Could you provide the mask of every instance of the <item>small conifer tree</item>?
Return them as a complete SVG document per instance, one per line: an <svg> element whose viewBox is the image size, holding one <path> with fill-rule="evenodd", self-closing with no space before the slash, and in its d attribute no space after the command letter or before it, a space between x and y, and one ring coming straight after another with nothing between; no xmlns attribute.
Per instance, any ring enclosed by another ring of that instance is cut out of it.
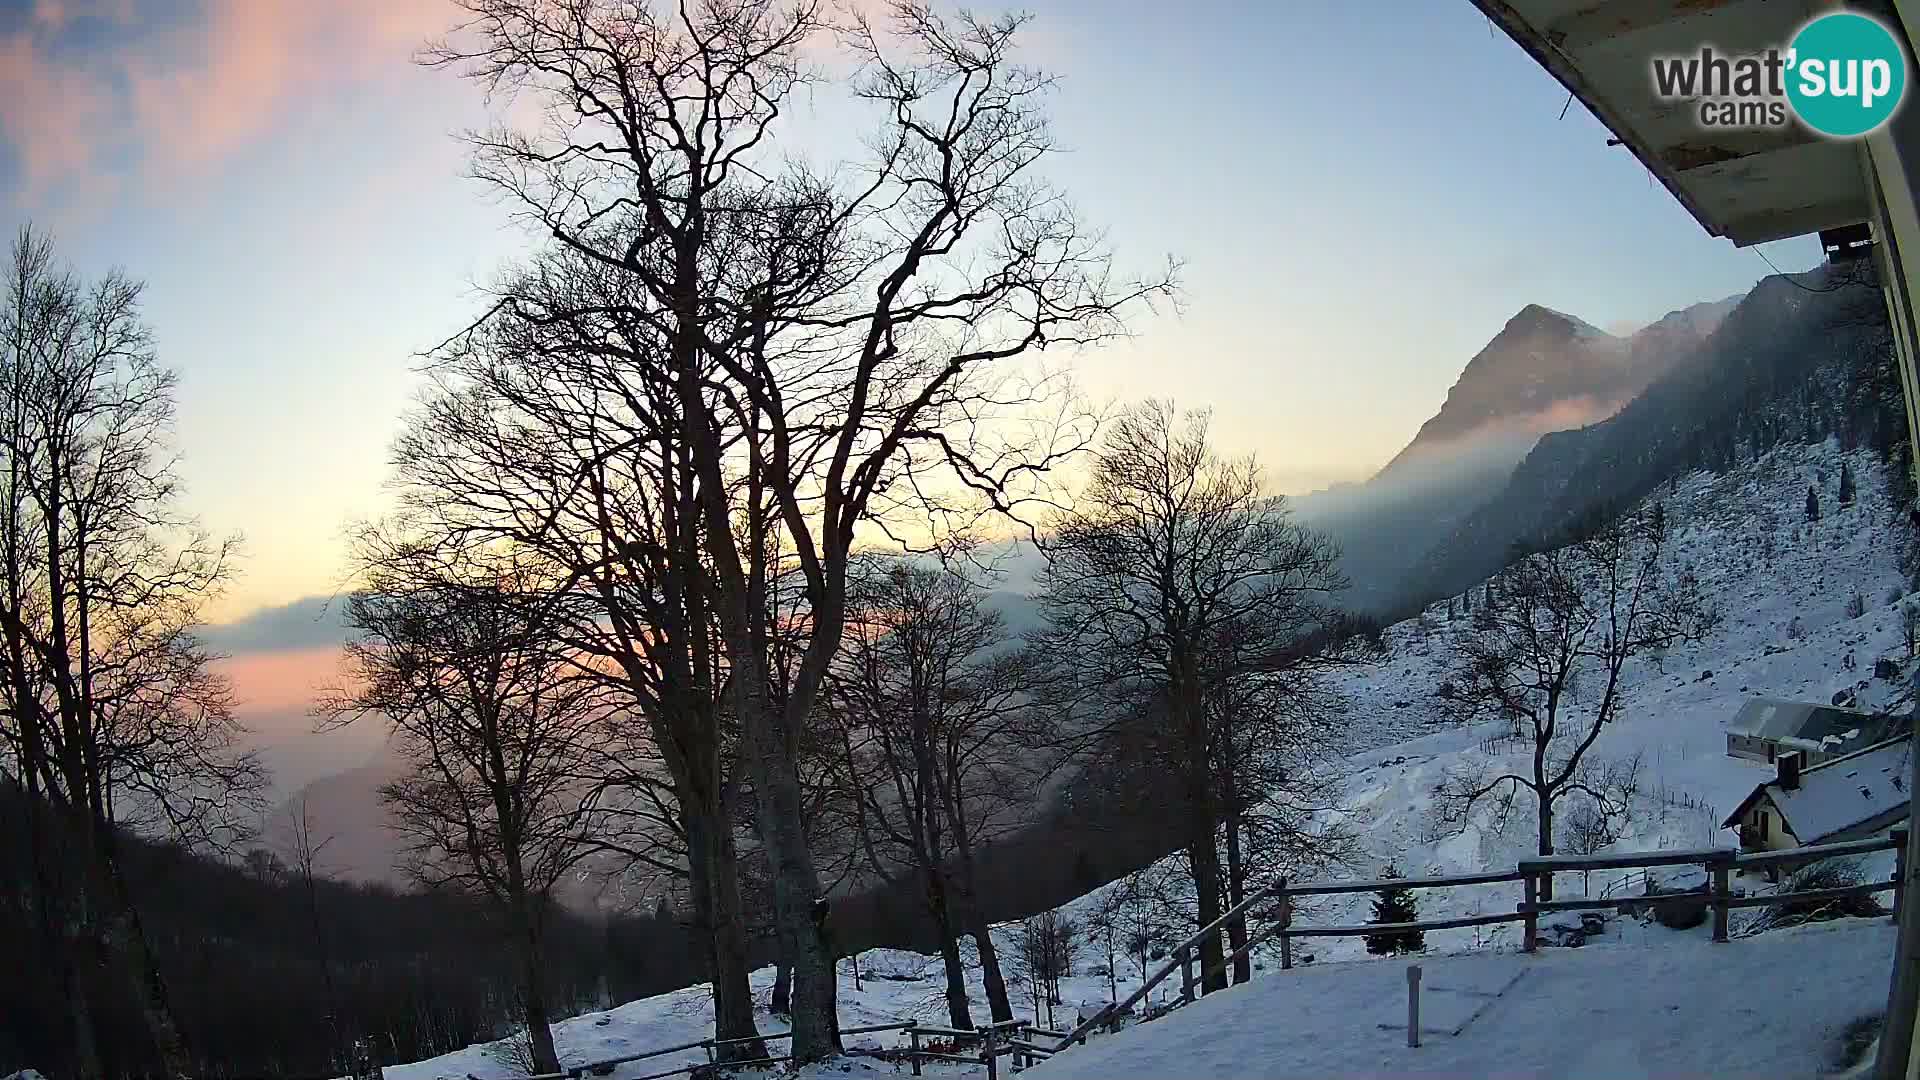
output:
<svg viewBox="0 0 1920 1080"><path fill-rule="evenodd" d="M1806 519L1810 522L1816 522L1820 520L1821 514L1816 486L1810 485L1808 490L1806 502Z"/></svg>
<svg viewBox="0 0 1920 1080"><path fill-rule="evenodd" d="M1393 886L1379 890L1373 903L1374 918L1370 921L1375 925L1417 922L1417 905L1411 888ZM1425 946L1423 931L1413 930L1365 935L1365 944L1369 953L1377 955L1390 955L1422 952ZM1399 878L1399 870L1390 864L1384 871L1388 879Z"/></svg>
<svg viewBox="0 0 1920 1080"><path fill-rule="evenodd" d="M1838 499L1839 505L1843 507L1851 506L1855 502L1856 492L1855 481L1849 464L1843 460L1839 478Z"/></svg>

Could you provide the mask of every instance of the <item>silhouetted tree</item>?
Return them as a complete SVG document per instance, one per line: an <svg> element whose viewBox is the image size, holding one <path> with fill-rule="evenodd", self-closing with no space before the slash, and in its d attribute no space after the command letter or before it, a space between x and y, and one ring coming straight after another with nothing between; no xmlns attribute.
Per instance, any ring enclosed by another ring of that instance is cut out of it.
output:
<svg viewBox="0 0 1920 1080"><path fill-rule="evenodd" d="M913 565L904 559L878 558L861 563L851 584L848 632L829 685L828 708L838 723L841 746L836 781L852 796L859 836L870 867L884 879L903 871L920 881L946 970L949 1020L957 1028L972 1028L958 938L970 932L975 939L995 1021L1012 1017L994 943L974 900L972 868L975 849L1033 805L1028 795L1040 786L1059 758L1029 736L1028 667L1010 642L999 614L982 606L981 591L956 573Z"/></svg>
<svg viewBox="0 0 1920 1080"><path fill-rule="evenodd" d="M1816 522L1820 520L1821 512L1817 490L1814 485L1810 485L1808 489L1805 507L1806 520L1810 522Z"/></svg>
<svg viewBox="0 0 1920 1080"><path fill-rule="evenodd" d="M172 437L176 375L160 364L141 312L142 285L116 272L90 284L58 266L49 240L23 227L0 285L0 470L0 746L5 772L25 789L35 910L59 978L72 1057L63 1072L90 1078L103 1073L93 972L123 973L166 1076L194 1071L174 1002L120 859L126 835L163 836L214 851L231 851L257 817L265 773L240 743L229 687L193 631L230 574L234 542L213 540L181 511Z"/></svg>
<svg viewBox="0 0 1920 1080"><path fill-rule="evenodd" d="M1236 705L1243 696L1260 697L1279 682L1310 691L1313 673L1344 655L1321 632L1336 621L1327 600L1344 585L1331 542L1294 521L1284 500L1265 493L1255 461L1222 457L1209 439L1207 413L1179 413L1170 402L1149 401L1129 408L1111 425L1075 509L1055 521L1041 583L1048 624L1039 641L1060 673L1057 686L1079 694L1102 716L1165 715L1157 737L1138 747L1155 758L1150 772L1176 781L1199 924L1213 923L1231 896L1219 844L1250 816L1242 814L1280 774L1248 775L1250 760L1242 754L1273 740L1247 736L1266 725L1313 724L1316 708L1267 710L1258 724ZM1200 944L1206 992L1225 987L1224 950L1217 934ZM1309 772L1282 770L1291 782L1310 779ZM1305 692L1296 700L1319 707L1324 699ZM1228 933L1239 941L1244 922Z"/></svg>
<svg viewBox="0 0 1920 1080"><path fill-rule="evenodd" d="M1526 556L1503 573L1501 599L1487 628L1462 643L1451 708L1463 721L1504 721L1532 747L1527 767L1511 772L1492 766L1453 774L1442 784L1441 799L1454 802L1461 813L1488 799L1501 819L1514 808L1518 792L1528 793L1536 817L1538 854L1553 854L1555 804L1572 793L1582 793L1613 813L1633 785L1632 771L1588 763L1587 756L1603 729L1615 719L1622 700L1624 669L1629 661L1703 635L1717 620L1691 573L1673 573L1664 565L1664 551L1644 522L1623 516L1589 529L1570 543Z"/></svg>
<svg viewBox="0 0 1920 1080"><path fill-rule="evenodd" d="M1044 347L1093 344L1122 333L1129 306L1165 291L1169 281L1115 278L1103 246L1038 174L1054 147L1043 105L1048 76L1013 61L1021 18L951 17L909 0L889 4L891 33L860 11L835 26L815 1L721 0L676 8L611 0L462 0L472 19L429 56L492 90L511 90L539 103L535 128L476 136L476 172L529 216L540 239L628 273L640 290L609 314L647 328L658 343L647 362L675 397L676 413L656 434L674 439L702 484L699 503L686 506L705 553L744 771L760 807L752 817L770 870L776 939L794 971L792 1055L802 1065L836 1051L833 959L816 906L826 894L812 848L798 752L846 627L848 567L858 529L917 517L940 533L1021 502L1044 471L1088 438L1083 424L1022 424L1012 440L991 417L1057 401L1056 385L1015 362ZM780 136L816 70L807 52L836 33L860 61L853 98L876 118L868 167L812 170L794 158L795 140ZM772 619L774 582L789 571L801 580L801 604ZM790 672L769 671L777 634L792 637ZM934 487L972 496L963 500L928 498Z"/></svg>
<svg viewBox="0 0 1920 1080"><path fill-rule="evenodd" d="M557 887L588 849L585 838L592 830L581 782L594 753L601 701L563 641L554 582L505 553L450 562L438 550L413 548L407 539L369 530L360 540L365 586L348 601L348 621L356 634L345 647L345 691L329 697L320 708L336 724L371 716L392 726L395 749L412 770L380 793L411 845L410 873L430 887L455 889L488 899L501 911L522 976L519 994L534 1072L558 1072L542 942Z"/></svg>

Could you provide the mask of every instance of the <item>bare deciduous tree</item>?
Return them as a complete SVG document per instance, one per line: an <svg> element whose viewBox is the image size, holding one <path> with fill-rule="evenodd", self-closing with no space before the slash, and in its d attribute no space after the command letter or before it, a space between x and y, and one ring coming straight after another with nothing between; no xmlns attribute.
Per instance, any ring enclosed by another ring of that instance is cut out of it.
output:
<svg viewBox="0 0 1920 1080"><path fill-rule="evenodd" d="M701 532L702 476L692 468L647 291L633 273L569 249L546 251L497 287L501 308L435 351L427 364L434 386L401 438L395 455L402 504L411 531L452 551L502 542L539 561L578 599L564 609L574 620L560 631L583 656L583 674L597 679L626 706L609 712L597 768L598 847L671 892L684 880L692 922L707 944L718 1037L729 1041L728 1056L762 1058L747 978L748 931L737 864L735 827L742 779L716 607L719 593ZM724 499L739 498L738 486L723 476Z"/></svg>
<svg viewBox="0 0 1920 1080"><path fill-rule="evenodd" d="M340 1022L341 1003L333 974L333 965L319 900L320 882L327 876L321 865L322 857L335 838L332 834L316 838L306 795L302 793L287 810L286 821L290 874L301 890L316 965L320 972L326 1012L327 1039L336 1067L345 1066L348 1047Z"/></svg>
<svg viewBox="0 0 1920 1080"><path fill-rule="evenodd" d="M874 871L889 878L903 872L919 879L937 932L946 973L949 1019L956 1028L972 1028L959 945L961 935L973 934L996 1021L1012 1016L996 951L971 891L971 852L1009 810L1032 809L1031 797L1053 764L1028 737L1027 672L997 613L983 606L979 589L954 572L917 566L901 559L878 559L864 566L853 584L847 638L833 673L829 696L844 748L839 782L852 793L863 848Z"/></svg>
<svg viewBox="0 0 1920 1080"><path fill-rule="evenodd" d="M494 88L527 94L546 106L543 128L476 135L476 173L516 203L544 239L633 276L645 297L618 310L657 334L656 370L678 399L673 431L700 486L697 510L746 772L760 809L754 817L770 865L777 937L793 972L794 1057L804 1063L834 1051L832 960L821 879L809 842L796 751L846 624L846 575L858 527L911 513L942 522L1008 506L1084 433L995 423L1010 406L1052 398L1056 384L1013 360L1045 347L1090 344L1122 332L1121 310L1165 289L1166 281L1114 281L1103 249L1036 173L1052 147L1041 102L1050 80L1012 61L1019 19L944 18L918 2L893 3L887 31L857 16L841 29L863 72L854 94L878 119L868 167L817 174L795 164L777 132L795 91L812 79L802 51L832 36L817 4L719 0L676 8L602 0L463 0L473 19L428 57ZM787 687L772 690L769 551L803 580L802 644Z"/></svg>
<svg viewBox="0 0 1920 1080"><path fill-rule="evenodd" d="M345 648L345 689L319 706L335 724L372 716L391 724L394 746L411 770L380 793L412 846L409 870L419 881L488 898L505 915L522 974L521 1005L535 1072L558 1072L542 957L542 939L555 888L585 853L588 823L581 788L601 721L596 681L582 677L559 632L566 622L554 612L563 599L550 579L504 553L449 562L435 549L417 549L369 530L361 540L368 566L362 588L348 602L348 623L356 633Z"/></svg>
<svg viewBox="0 0 1920 1080"><path fill-rule="evenodd" d="M1022 921L1017 941L1015 959L1016 973L1026 982L1037 1020L1043 1012L1049 1028L1054 1025L1054 1008L1061 1003L1060 989L1062 980L1072 975L1079 951L1078 925L1057 910L1047 910Z"/></svg>
<svg viewBox="0 0 1920 1080"><path fill-rule="evenodd" d="M1206 413L1180 414L1170 402L1147 402L1128 409L1112 424L1073 512L1057 520L1041 585L1049 624L1044 641L1072 683L1134 722L1120 743L1127 756L1142 755L1138 771L1174 775L1200 925L1215 921L1232 892L1221 865L1222 828L1234 857L1255 801L1272 797L1289 776L1311 776L1309 746L1318 727L1310 707L1295 715L1282 695L1253 710L1249 706L1288 679L1309 690L1314 669L1341 658L1330 634L1338 622L1326 600L1343 585L1330 542L1293 521L1284 500L1265 494L1255 461L1223 459L1211 444ZM1242 749L1304 722L1290 759L1308 772L1250 772ZM1225 953L1218 935L1209 935L1201 949L1207 992L1226 986ZM1244 889L1244 862L1232 874Z"/></svg>
<svg viewBox="0 0 1920 1080"><path fill-rule="evenodd" d="M1538 854L1554 853L1554 808L1564 797L1582 793L1610 818L1625 812L1623 793L1632 777L1587 758L1605 728L1619 715L1626 665L1687 640L1698 640L1718 618L1690 573L1674 573L1664 563L1664 538L1631 514L1588 527L1568 544L1523 556L1502 573L1495 603L1484 609L1485 625L1461 642L1452 708L1463 721L1499 720L1513 725L1531 754L1524 770L1489 768L1450 776L1441 794L1462 812L1489 799L1502 819L1515 808L1517 793L1527 793L1536 816Z"/></svg>
<svg viewBox="0 0 1920 1080"><path fill-rule="evenodd" d="M116 272L89 285L56 265L50 241L26 228L15 243L0 308L0 386L7 404L0 426L5 498L0 510L5 585L0 607L6 709L0 724L10 771L28 794L36 865L34 875L43 932L57 935L73 1031L75 1075L96 1076L102 1068L84 971L105 961L127 972L163 1069L168 1075L190 1075L192 1062L121 864L120 835L131 830L210 848L230 848L256 813L264 772L239 746L229 688L191 631L229 573L233 543L212 540L179 511L171 446L175 375L159 363L140 309L142 285Z"/></svg>

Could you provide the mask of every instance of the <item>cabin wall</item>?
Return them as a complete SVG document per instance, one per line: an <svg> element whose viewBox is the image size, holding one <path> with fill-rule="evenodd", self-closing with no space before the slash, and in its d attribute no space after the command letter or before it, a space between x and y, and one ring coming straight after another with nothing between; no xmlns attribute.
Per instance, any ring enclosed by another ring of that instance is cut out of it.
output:
<svg viewBox="0 0 1920 1080"><path fill-rule="evenodd" d="M1761 797L1744 814L1740 822L1743 835L1751 835L1757 838L1757 843L1742 843L1743 850L1754 851L1773 851L1790 849L1799 846L1799 842L1791 833L1777 809L1769 798Z"/></svg>

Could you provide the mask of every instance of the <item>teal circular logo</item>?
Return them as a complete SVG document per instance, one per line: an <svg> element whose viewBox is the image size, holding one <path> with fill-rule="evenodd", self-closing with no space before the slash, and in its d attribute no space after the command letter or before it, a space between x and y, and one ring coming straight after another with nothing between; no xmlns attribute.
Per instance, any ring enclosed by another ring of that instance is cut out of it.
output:
<svg viewBox="0 0 1920 1080"><path fill-rule="evenodd" d="M1875 131L1890 118L1902 100L1907 74L1906 57L1896 36L1875 18L1852 12L1840 12L1817 17L1803 26L1790 44L1786 92L1790 105L1802 122L1820 134L1849 139Z"/></svg>

